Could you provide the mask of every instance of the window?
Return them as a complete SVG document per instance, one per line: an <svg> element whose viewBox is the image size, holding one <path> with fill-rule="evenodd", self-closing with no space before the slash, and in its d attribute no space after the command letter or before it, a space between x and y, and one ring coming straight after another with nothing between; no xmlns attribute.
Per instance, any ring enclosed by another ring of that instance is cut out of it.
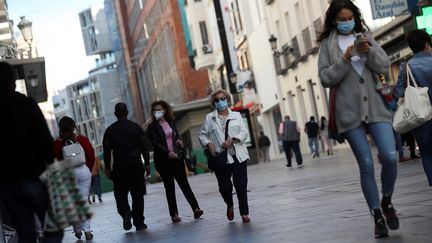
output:
<svg viewBox="0 0 432 243"><path fill-rule="evenodd" d="M235 1L231 3L232 15L234 21L235 29L236 33L240 32L242 29L242 21L240 15L239 9L238 0L235 0Z"/></svg>
<svg viewBox="0 0 432 243"><path fill-rule="evenodd" d="M284 43L285 41L284 34L283 36L284 31L281 29L281 25L279 20L276 20L275 22L276 30L276 34L280 44Z"/></svg>
<svg viewBox="0 0 432 243"><path fill-rule="evenodd" d="M308 26L307 28L305 28L302 32L303 41L305 50L306 53L310 51L312 48L312 43L310 31Z"/></svg>
<svg viewBox="0 0 432 243"><path fill-rule="evenodd" d="M298 41L297 36L292 39L292 43L293 53L296 61L301 57L301 53L300 48Z"/></svg>
<svg viewBox="0 0 432 243"><path fill-rule="evenodd" d="M321 19L322 18L320 18L316 19L313 23L313 25L315 32L315 39L317 39L322 32L323 30L323 25Z"/></svg>
<svg viewBox="0 0 432 243"><path fill-rule="evenodd" d="M285 11L284 18L285 24L287 31L288 39L292 38L293 34L292 35L292 30L291 23L289 18L290 18L288 11L286 13Z"/></svg>
<svg viewBox="0 0 432 243"><path fill-rule="evenodd" d="M208 35L205 21L200 21L202 22L199 22L200 29L202 41L203 45L209 44Z"/></svg>

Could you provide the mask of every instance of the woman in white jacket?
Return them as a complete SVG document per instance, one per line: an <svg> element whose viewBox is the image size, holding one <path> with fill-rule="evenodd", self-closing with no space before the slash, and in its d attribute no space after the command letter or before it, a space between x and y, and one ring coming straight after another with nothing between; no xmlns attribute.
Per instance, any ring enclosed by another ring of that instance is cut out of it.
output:
<svg viewBox="0 0 432 243"><path fill-rule="evenodd" d="M227 217L231 222L234 218L234 210L232 193L233 183L236 190L239 203L240 214L244 223L250 222L247 195L247 163L249 156L245 141L249 135L240 112L233 111L229 108L230 102L230 96L225 90L219 89L213 92L210 97L211 105L216 109L207 115L201 129L198 134L201 145L206 149L209 156L213 156L225 150L227 151L226 165L220 168L214 170L218 182L219 190L227 206ZM228 128L227 139L225 139L225 130L228 121Z"/></svg>

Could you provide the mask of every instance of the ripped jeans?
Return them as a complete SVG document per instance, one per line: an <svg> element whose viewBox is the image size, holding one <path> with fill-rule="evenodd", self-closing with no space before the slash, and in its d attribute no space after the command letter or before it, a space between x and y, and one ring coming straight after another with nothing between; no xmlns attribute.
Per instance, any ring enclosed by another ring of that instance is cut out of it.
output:
<svg viewBox="0 0 432 243"><path fill-rule="evenodd" d="M378 150L382 166L381 172L382 192L383 196L390 196L393 192L397 174L397 153L395 147L395 141L393 133L393 129L391 123L379 122L381 123L376 123L364 124L357 128L348 131L343 134L348 141L355 156L360 170L361 187L368 205L371 210L380 208L380 200L377 185L375 179L373 158L370 146L367 139L367 134L371 135L375 142Z"/></svg>

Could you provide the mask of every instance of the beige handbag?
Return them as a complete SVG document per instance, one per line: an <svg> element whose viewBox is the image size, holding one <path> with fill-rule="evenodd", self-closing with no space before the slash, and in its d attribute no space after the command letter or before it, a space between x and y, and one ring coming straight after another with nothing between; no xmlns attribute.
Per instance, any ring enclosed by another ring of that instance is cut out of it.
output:
<svg viewBox="0 0 432 243"><path fill-rule="evenodd" d="M407 64L406 72L407 72L406 84L406 88L404 93L404 97L401 97L398 102L398 107L394 115L393 127L397 132L401 133L405 133L417 127L422 125L428 121L432 119L432 108L429 97L428 92L428 87L419 87L411 72L409 65ZM411 80L414 86L410 85L410 80Z"/></svg>

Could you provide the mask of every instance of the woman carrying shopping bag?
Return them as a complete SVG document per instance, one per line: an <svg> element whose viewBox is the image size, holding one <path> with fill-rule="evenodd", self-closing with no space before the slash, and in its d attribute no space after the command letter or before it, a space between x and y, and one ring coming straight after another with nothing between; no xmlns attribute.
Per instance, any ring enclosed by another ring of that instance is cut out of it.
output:
<svg viewBox="0 0 432 243"><path fill-rule="evenodd" d="M409 32L406 38L409 46L414 53L414 56L409 60L407 64L402 64L400 70L399 76L395 92L395 96L398 98L404 96L407 86L407 67L409 66L410 71L414 79L408 80L412 82L408 85L417 85L420 87L428 87L429 104L432 97L432 68L430 65L432 62L432 43L431 38L428 33L422 30L414 30ZM416 127L412 130L420 150L423 167L427 177L430 186L432 186L432 120L430 120ZM420 106L416 109L423 109L430 108L430 104Z"/></svg>

